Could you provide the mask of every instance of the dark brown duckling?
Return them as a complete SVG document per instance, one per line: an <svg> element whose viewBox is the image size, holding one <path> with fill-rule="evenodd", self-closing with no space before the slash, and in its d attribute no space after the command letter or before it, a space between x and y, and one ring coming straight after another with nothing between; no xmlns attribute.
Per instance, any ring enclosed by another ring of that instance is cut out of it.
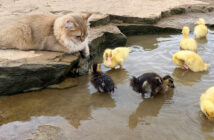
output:
<svg viewBox="0 0 214 140"><path fill-rule="evenodd" d="M174 81L172 77L168 75L164 76L163 78L158 75L159 74L153 73L145 73L138 77L133 77L130 82L131 87L132 85L133 90L139 93L142 93L142 95L149 94L149 97L151 97L158 93L163 89L165 90L167 87L174 88Z"/></svg>
<svg viewBox="0 0 214 140"><path fill-rule="evenodd" d="M100 64L93 64L92 67L92 75L91 82L94 87L99 91L97 92L104 93L109 93L114 92L114 90L116 87L113 81L110 76L101 72Z"/></svg>

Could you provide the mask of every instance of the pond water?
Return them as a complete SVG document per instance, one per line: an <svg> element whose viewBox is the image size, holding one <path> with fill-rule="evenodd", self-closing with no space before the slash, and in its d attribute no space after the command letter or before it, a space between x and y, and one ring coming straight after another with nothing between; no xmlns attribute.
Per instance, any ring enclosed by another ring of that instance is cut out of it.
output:
<svg viewBox="0 0 214 140"><path fill-rule="evenodd" d="M179 42L183 35L170 35L166 34L156 35L132 36L128 38L127 46L130 46L132 51L124 64L124 70L110 70L102 66L102 70L113 78L117 86L115 93L111 94L101 94L97 93L90 83L90 75L77 78L78 86L68 89L59 90L47 89L38 92L34 92L10 96L0 97L0 140L8 140L12 139L16 140L35 139L46 139L51 137L62 140L68 140L72 139L77 140L83 139L92 140L128 140L132 139L159 140L214 140L214 122L207 120L201 112L199 104L200 95L207 89L214 84L214 34L211 30L206 40L198 41L198 52L207 63L211 64L211 69L207 72L203 72L195 73L178 68L172 61L172 55L179 50ZM129 85L129 80L133 75L137 76L146 72L156 72L162 76L169 74L174 78L176 88L165 93L160 94L151 99L143 99L141 95L133 91Z"/></svg>

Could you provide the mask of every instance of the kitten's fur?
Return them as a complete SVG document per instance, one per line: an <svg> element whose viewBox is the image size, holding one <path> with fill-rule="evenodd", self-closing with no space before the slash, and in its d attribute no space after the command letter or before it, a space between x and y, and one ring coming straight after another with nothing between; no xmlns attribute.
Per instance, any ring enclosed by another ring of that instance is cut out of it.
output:
<svg viewBox="0 0 214 140"><path fill-rule="evenodd" d="M9 49L32 50L45 50L62 52L67 53L72 53L84 50L83 51L85 56L89 56L88 39L88 19L92 14L70 14L59 17L48 15L32 15L26 16L4 29L0 33L0 49Z"/></svg>

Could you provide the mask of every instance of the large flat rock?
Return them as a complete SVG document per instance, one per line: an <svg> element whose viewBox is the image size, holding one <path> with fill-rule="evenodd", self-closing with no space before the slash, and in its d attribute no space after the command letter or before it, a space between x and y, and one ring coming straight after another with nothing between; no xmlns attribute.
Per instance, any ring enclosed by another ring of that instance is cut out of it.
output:
<svg viewBox="0 0 214 140"><path fill-rule="evenodd" d="M0 64L0 95L3 95L16 93L29 91L36 90L46 87L49 85L57 83L63 80L63 79L69 71L71 67L75 65L78 61L80 57L81 56L77 54L64 56L63 54L55 52L36 51L36 52L32 51L28 51L8 50L0 50L0 59L1 57Z"/></svg>
<svg viewBox="0 0 214 140"><path fill-rule="evenodd" d="M127 0L122 0L118 1L112 0L107 0L103 1L97 0L83 0L79 1L75 0L71 0L49 1L45 0L41 1L27 0L10 0L4 1L6 0L1 0L1 5L0 9L3 10L0 12L1 18L8 18L8 15L21 15L25 14L38 12L42 12L46 13L51 12L55 13L63 11L73 11L77 12L80 11L84 11L96 13L98 12L104 14L111 14L123 16L126 15L126 16L139 17L147 17L156 16L160 15L162 11L168 10L168 9L185 5L206 4L208 4L208 2L204 1L203 2L199 0L175 0L177 1L171 0L131 0L133 1Z"/></svg>
<svg viewBox="0 0 214 140"><path fill-rule="evenodd" d="M213 18L214 12L204 12L199 10L201 9L194 9L197 11L190 12L185 14L177 15L172 16L164 18L157 23L156 26L165 27L171 27L177 29L182 29L183 26L188 26L193 32L194 26L196 26L198 18L199 18L203 17L205 20L207 25L209 26L213 26L214 24L214 16Z"/></svg>

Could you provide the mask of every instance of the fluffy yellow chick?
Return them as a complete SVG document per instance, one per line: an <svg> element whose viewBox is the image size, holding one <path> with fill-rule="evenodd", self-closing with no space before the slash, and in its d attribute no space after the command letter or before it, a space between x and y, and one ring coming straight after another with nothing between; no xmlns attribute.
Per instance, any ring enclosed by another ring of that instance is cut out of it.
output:
<svg viewBox="0 0 214 140"><path fill-rule="evenodd" d="M112 50L113 49L107 49L105 50L103 55L104 65L109 68L114 68L118 65L120 65L120 69L122 69L122 65L125 60L127 57L130 51L131 50L127 47L119 47Z"/></svg>
<svg viewBox="0 0 214 140"><path fill-rule="evenodd" d="M201 57L197 54L194 52L186 50L183 50L178 52L173 55L173 62L178 65L181 66L182 66L186 69L189 69L193 71L194 72L204 71L208 70L209 64L205 64Z"/></svg>
<svg viewBox="0 0 214 140"><path fill-rule="evenodd" d="M199 24L195 26L194 30L195 38L197 39L201 38L205 38L208 33L208 29L206 25L205 24L205 20L201 18L199 18L197 23Z"/></svg>
<svg viewBox="0 0 214 140"><path fill-rule="evenodd" d="M205 93L201 95L200 100L200 106L201 110L206 116L209 120L214 120L214 87L210 87Z"/></svg>
<svg viewBox="0 0 214 140"><path fill-rule="evenodd" d="M188 38L190 37L188 36L190 31L189 27L185 26L184 26L182 30L183 37L180 42L180 45L181 49L186 50L196 51L197 49L197 45L196 41L192 38Z"/></svg>

